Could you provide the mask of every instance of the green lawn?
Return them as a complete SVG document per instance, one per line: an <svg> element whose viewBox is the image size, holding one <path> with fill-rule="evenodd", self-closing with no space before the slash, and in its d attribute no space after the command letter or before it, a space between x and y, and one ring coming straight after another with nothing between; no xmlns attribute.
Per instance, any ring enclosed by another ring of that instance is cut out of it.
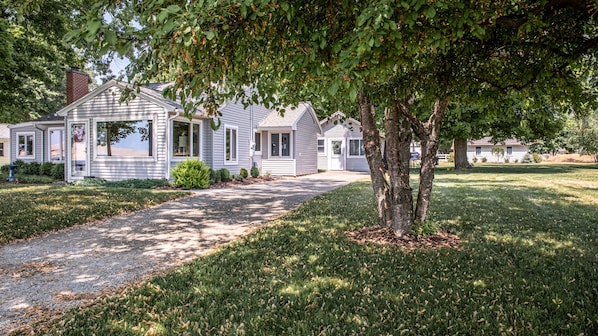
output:
<svg viewBox="0 0 598 336"><path fill-rule="evenodd" d="M140 209L167 201L187 194L183 192L142 189L66 186L17 184L1 183L0 188L0 245L14 240L39 235L45 232L56 230L91 221Z"/></svg>
<svg viewBox="0 0 598 336"><path fill-rule="evenodd" d="M444 229L459 234L462 239L461 248L406 252L390 246L361 245L348 241L344 232L376 223L371 187L366 182L356 183L316 198L275 223L190 264L89 308L74 311L51 326L50 334L71 335L172 335L176 334L231 335L479 335L513 334L518 335L598 335L598 170L596 165L576 166L503 165L480 167L468 172L438 171L430 217Z"/></svg>

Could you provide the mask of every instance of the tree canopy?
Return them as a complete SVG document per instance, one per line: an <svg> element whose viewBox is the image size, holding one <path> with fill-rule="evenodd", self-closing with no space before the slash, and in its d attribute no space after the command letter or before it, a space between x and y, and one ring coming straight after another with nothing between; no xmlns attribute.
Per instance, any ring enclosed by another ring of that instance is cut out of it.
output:
<svg viewBox="0 0 598 336"><path fill-rule="evenodd" d="M115 50L134 57L128 76L140 84L164 73L174 73L175 84L167 94L181 98L189 113L196 103L211 107L214 114L219 102L232 96L275 104L294 104L301 100L310 100L315 106L333 112L340 108L350 115L359 113L363 128L365 146L382 225L392 226L398 234L406 234L413 223L425 222L432 188L435 155L440 139L440 130L451 101L481 106L486 110L497 96L507 95L514 91L541 90L554 97L561 95L583 97L583 92L576 90L575 80L587 68L579 60L595 51L598 43L596 23L596 1L567 0L466 2L411 0L383 0L374 2L345 0L332 1L312 0L297 2L263 0L182 2L162 0L140 1L118 1L100 0L87 15L88 24L68 35L75 40L91 42L97 50L108 52ZM414 133L422 142L422 163L417 201L414 210L409 179L409 144ZM380 144L378 128L383 125L387 145ZM246 85L255 87L252 97L244 97ZM110 13L110 23L105 18L105 13Z"/></svg>

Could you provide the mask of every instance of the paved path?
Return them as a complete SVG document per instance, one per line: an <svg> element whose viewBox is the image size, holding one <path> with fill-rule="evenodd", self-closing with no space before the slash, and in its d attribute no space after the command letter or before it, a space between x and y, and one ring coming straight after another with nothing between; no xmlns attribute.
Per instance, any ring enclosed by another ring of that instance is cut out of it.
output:
<svg viewBox="0 0 598 336"><path fill-rule="evenodd" d="M340 172L328 173L279 180L229 189L214 189L199 191L192 196L162 204L152 208L65 230L27 241L0 246L0 336L7 333L14 327L56 315L66 310L89 302L126 284L140 281L204 254L220 244L228 242L243 234L252 226L264 224L296 207L313 196L363 178L368 178L367 174Z"/></svg>

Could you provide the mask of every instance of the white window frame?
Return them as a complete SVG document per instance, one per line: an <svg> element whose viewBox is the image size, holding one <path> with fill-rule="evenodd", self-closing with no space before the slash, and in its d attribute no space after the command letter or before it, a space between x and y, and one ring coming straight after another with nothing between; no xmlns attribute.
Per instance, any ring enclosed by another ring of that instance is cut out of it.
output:
<svg viewBox="0 0 598 336"><path fill-rule="evenodd" d="M173 148L170 145L168 150L173 161L183 161L189 158L193 158L203 160L203 146L202 137L203 133L201 120L194 120L190 121L187 119L173 119L169 125L170 129L170 144L172 145L174 142L174 122L188 123L191 131L189 135L190 139L191 147L189 150L189 156L175 156L172 152ZM193 125L199 125L199 156L194 156L193 153L194 145L197 145L196 140L193 136Z"/></svg>
<svg viewBox="0 0 598 336"><path fill-rule="evenodd" d="M36 141L35 136L35 132L17 132L16 135L17 142L16 145L16 158L19 159L31 159L35 158L35 143ZM19 155L20 151L19 146L20 143L19 138L22 136L26 137L25 138L25 142L26 142L26 138L27 136L31 136L33 137L32 146L32 154L30 155Z"/></svg>
<svg viewBox="0 0 598 336"><path fill-rule="evenodd" d="M51 162L64 162L66 158L66 152L67 148L65 128L63 127L49 127L47 133L47 160ZM51 160L51 145L52 147L51 139L51 135L52 131L61 131L62 133L62 139L61 146L65 146L62 149L61 154L61 159L59 160ZM64 154L63 156L62 154L63 152Z"/></svg>
<svg viewBox="0 0 598 336"><path fill-rule="evenodd" d="M351 141L360 141L362 145L363 146L364 146L363 142L363 138L349 138L347 141L347 157L350 158L364 158L365 156L365 148L364 150L364 154L362 155L351 155Z"/></svg>
<svg viewBox="0 0 598 336"><path fill-rule="evenodd" d="M239 148L238 144L239 140L239 135L238 126L226 125L224 127L223 147L223 151L224 165L237 165L239 161ZM226 139L228 135L229 130L235 130L236 135L235 138L235 148L234 146L235 152L235 158L233 161L232 156L232 150L231 153L231 159L227 159L227 156Z"/></svg>
<svg viewBox="0 0 598 336"><path fill-rule="evenodd" d="M157 128L156 116L146 116L132 115L127 117L103 118L93 119L93 123L91 132L93 133L93 142L90 144L92 148L88 148L88 153L91 149L93 152L93 161L119 161L123 162L132 161L157 161L157 154L156 150L157 146L157 139L156 126ZM152 133L153 137L152 142L152 156L132 156L128 157L110 156L97 156L97 138L98 134L97 129L97 123L103 122L124 121L141 121L144 120L152 120ZM76 121L72 122L76 124Z"/></svg>
<svg viewBox="0 0 598 336"><path fill-rule="evenodd" d="M276 160L277 159L287 160L293 157L293 132L289 130L281 130L283 131L278 131L268 132L268 158ZM279 156L273 156L272 153L272 135L274 134L278 134L279 136L279 144L282 143L282 134L286 134L284 133L289 134L289 152L288 150L289 155L287 156L282 156L281 153L281 148L279 145L278 152Z"/></svg>
<svg viewBox="0 0 598 336"><path fill-rule="evenodd" d="M326 156L327 153L326 138L319 138L321 137L317 138L317 150L318 156ZM320 148L319 141L323 141L323 145L322 146L324 150L322 151L324 152L320 152L319 149Z"/></svg>

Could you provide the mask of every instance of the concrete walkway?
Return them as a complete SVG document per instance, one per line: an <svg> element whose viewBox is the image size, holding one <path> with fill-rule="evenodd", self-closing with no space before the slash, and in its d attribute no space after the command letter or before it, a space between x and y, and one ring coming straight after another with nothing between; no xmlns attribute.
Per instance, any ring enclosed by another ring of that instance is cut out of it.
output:
<svg viewBox="0 0 598 336"><path fill-rule="evenodd" d="M251 227L264 224L295 208L305 201L319 194L370 176L362 173L330 172L320 174L280 180L228 189L213 189L195 192L193 196L165 203L155 207L54 233L41 237L0 247L0 335L6 334L13 328L58 315L68 309L88 303L101 296L111 293L127 284L136 283L205 254L220 244L226 243L245 233Z"/></svg>

